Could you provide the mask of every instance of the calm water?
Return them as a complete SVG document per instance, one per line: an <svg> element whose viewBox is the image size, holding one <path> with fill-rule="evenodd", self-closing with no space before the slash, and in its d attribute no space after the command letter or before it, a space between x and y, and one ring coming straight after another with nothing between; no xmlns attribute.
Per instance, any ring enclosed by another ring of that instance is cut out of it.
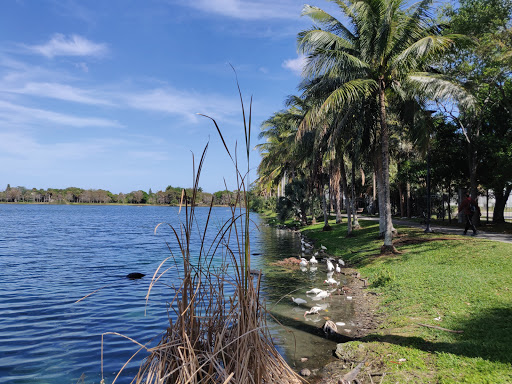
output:
<svg viewBox="0 0 512 384"><path fill-rule="evenodd" d="M153 230L160 221L176 225L185 217L172 207L0 205L0 383L75 383L83 376L85 383L100 383L101 335L106 332L117 332L143 343L156 343L167 324L166 302L173 292L163 286L154 288L149 304L145 308L145 297L151 276L159 264L169 253L166 242L174 249L173 237L167 226L160 227L155 236ZM303 291L321 282L324 273L293 271L284 279L274 276L270 262L299 254L300 243L296 234L260 226L260 231L253 230L251 250L253 254L253 268L262 268L265 274L263 289L273 311L296 335L293 340L279 327L273 327L280 350L293 365L298 357L291 345L303 345L310 350L311 343L318 344L318 352L333 348L321 338L313 337L307 332L310 322L319 321L321 316L303 319L304 308L298 310L288 297L273 305L284 295L297 287L303 287ZM129 340L115 335L105 335L104 340L104 371L106 382L110 383L123 365L138 348ZM135 374L144 354L128 365L117 383L128 383ZM228 208L215 208L211 228L217 228L231 215ZM140 272L149 275L140 280L129 280L124 277L131 272ZM208 209L197 208L198 222L204 222ZM352 309L346 304L338 315L348 318ZM104 288L78 303L77 300L102 287ZM170 280L177 278L177 271L172 271L167 275ZM258 215L252 215L256 225L260 224ZM293 295L305 297L302 291Z"/></svg>

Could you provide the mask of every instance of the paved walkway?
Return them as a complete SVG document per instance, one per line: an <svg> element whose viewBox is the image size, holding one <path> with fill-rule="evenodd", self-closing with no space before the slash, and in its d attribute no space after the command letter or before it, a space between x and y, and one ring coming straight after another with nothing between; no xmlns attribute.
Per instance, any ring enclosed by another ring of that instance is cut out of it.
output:
<svg viewBox="0 0 512 384"><path fill-rule="evenodd" d="M478 231L476 237L494 241L498 241L508 243L512 243L512 235L508 234L504 234L481 231L477 227ZM457 227L450 227L431 224L431 228L434 233L439 233L463 236L463 228ZM393 218L393 224L396 225L421 228L426 228L426 224L421 224L417 222L404 219L397 219ZM358 218L363 219L378 221L380 219L377 217L363 216L358 216ZM468 233L467 237L470 237L471 229Z"/></svg>

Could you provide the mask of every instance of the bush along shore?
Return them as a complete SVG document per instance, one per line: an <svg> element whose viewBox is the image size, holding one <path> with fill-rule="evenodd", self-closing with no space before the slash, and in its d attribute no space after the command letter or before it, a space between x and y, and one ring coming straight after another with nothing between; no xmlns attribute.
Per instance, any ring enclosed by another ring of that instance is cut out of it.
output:
<svg viewBox="0 0 512 384"><path fill-rule="evenodd" d="M335 354L339 360L319 370L318 376L309 381L325 384L344 382L356 378L361 383L512 383L512 245L481 239L453 235L425 234L422 229L399 227L393 243L399 253L381 255L378 222L360 220L361 228L351 237L346 237L347 225L331 223L332 231L322 232L323 223L301 228L301 232L318 246L324 245L331 256L343 258L352 269L345 270L357 276L360 283L358 323L365 327L350 341L338 344Z"/></svg>

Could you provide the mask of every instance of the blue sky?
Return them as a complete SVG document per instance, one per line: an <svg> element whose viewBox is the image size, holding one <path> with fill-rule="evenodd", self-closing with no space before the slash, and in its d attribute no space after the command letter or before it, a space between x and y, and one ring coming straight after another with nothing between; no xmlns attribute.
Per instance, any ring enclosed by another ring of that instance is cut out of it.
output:
<svg viewBox="0 0 512 384"><path fill-rule="evenodd" d="M234 73L229 64L235 67L247 108L253 95L253 147L256 143L261 122L283 107L285 97L295 92L300 79L300 63L296 51L296 34L311 25L310 20L299 16L305 2L293 0L268 1L203 0L193 1L169 0L144 0L75 1L69 0L13 1L7 0L1 3L0 26L0 190L7 185L43 188L74 186L93 189L104 188L116 193L137 190L162 190L168 185L189 187L192 183L192 153L198 158L209 140L210 144L201 180L202 189L211 192L224 189L224 178L230 189L235 188L233 167L211 121L195 114L202 113L215 118L222 130L229 146L243 148L244 139L239 98ZM258 152L252 151L252 169L259 163ZM325 8L331 6L326 1L309 2Z"/></svg>
<svg viewBox="0 0 512 384"><path fill-rule="evenodd" d="M296 53L296 37L298 32L311 26L310 19L299 17L305 1L295 0L49 0L3 0L0 19L0 191L8 185L43 188L75 187L110 190L115 193L137 190L160 190L169 185L187 187L192 185L192 152L199 158L206 143L210 144L201 179L202 189L211 192L224 189L224 179L230 189L236 188L233 167L211 121L196 114L203 113L217 120L231 149L238 143L241 157L244 140L240 104L234 73L229 64L236 69L247 109L253 95L253 148L256 144L261 122L283 107L286 96L296 93L300 78L301 60ZM324 0L307 2L339 15L332 3ZM257 151L252 151L251 181L255 179L255 169L260 160Z"/></svg>

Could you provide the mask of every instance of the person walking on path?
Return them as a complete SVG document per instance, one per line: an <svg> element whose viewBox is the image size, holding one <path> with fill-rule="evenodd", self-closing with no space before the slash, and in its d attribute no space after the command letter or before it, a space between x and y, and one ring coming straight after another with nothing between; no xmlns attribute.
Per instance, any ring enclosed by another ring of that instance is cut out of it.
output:
<svg viewBox="0 0 512 384"><path fill-rule="evenodd" d="M474 215L479 212L479 208L477 202L471 198L469 193L466 193L466 197L461 203L459 207L458 213L460 214L461 210L464 214L466 219L466 223L464 233L465 236L469 228L471 228L473 232L473 236L477 236L477 232L473 220Z"/></svg>

